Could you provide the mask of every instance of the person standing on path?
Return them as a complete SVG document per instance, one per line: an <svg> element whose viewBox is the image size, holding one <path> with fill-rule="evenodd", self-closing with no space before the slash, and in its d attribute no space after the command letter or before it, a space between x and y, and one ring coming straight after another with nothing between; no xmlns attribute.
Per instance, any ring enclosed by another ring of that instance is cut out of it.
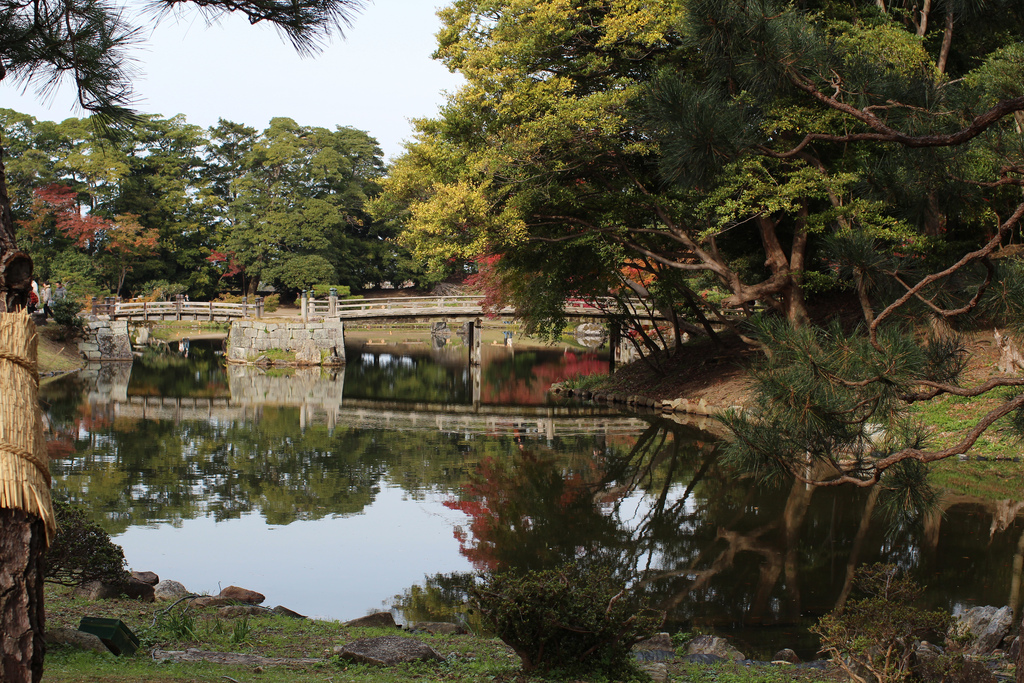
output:
<svg viewBox="0 0 1024 683"><path fill-rule="evenodd" d="M52 299L51 288L48 282L43 282L40 293L40 301L43 311L43 321L46 322L51 313L50 304Z"/></svg>

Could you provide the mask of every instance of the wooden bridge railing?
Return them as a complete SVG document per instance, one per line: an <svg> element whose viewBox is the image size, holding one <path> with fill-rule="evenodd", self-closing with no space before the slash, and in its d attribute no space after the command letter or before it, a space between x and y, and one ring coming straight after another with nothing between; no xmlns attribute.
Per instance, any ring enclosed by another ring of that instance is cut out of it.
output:
<svg viewBox="0 0 1024 683"><path fill-rule="evenodd" d="M101 300L94 298L92 302L92 314L97 315L106 315L113 319L126 319L134 321L163 320L187 320L224 321L232 319L252 317L261 318L263 314L263 299L257 296L254 302L231 303L215 301L205 302L192 302L180 297L173 301L157 302L122 302L112 298Z"/></svg>
<svg viewBox="0 0 1024 683"><path fill-rule="evenodd" d="M316 317L348 319L458 315L471 316L484 314L482 297L474 296L407 297L338 300L334 296L318 300L310 298L302 299L305 319ZM611 297L594 300L568 300L564 308L566 314L572 316L606 317L618 309L617 301ZM661 318L656 312L652 315L646 312L638 299L632 306L640 317ZM489 313L510 317L516 314L515 308L506 307Z"/></svg>

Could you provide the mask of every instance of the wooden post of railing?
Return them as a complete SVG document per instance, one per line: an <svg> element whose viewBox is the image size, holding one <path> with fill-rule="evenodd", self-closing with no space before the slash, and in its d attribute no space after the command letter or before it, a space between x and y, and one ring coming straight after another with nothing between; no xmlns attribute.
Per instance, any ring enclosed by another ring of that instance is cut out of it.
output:
<svg viewBox="0 0 1024 683"><path fill-rule="evenodd" d="M302 290L300 301L300 315L303 322L308 322L308 314L307 310L308 302L307 290Z"/></svg>
<svg viewBox="0 0 1024 683"><path fill-rule="evenodd" d="M209 303L209 314L208 318L209 322L213 322L214 320L214 302L211 300Z"/></svg>
<svg viewBox="0 0 1024 683"><path fill-rule="evenodd" d="M98 303L99 299L95 296L91 298L91 313L94 317L99 315L98 307Z"/></svg>
<svg viewBox="0 0 1024 683"><path fill-rule="evenodd" d="M243 314L243 318L248 317L248 295L243 295L243 308L242 310Z"/></svg>
<svg viewBox="0 0 1024 683"><path fill-rule="evenodd" d="M332 318L337 317L337 305L338 299L337 290L335 287L331 287L329 291L328 306L328 316Z"/></svg>
<svg viewBox="0 0 1024 683"><path fill-rule="evenodd" d="M175 319L179 321L182 320L183 296L180 294L175 296Z"/></svg>
<svg viewBox="0 0 1024 683"><path fill-rule="evenodd" d="M143 302L143 319L144 321L148 321L148 302Z"/></svg>
<svg viewBox="0 0 1024 683"><path fill-rule="evenodd" d="M258 296L256 299L256 311L255 315L257 319L261 319L263 315L264 305L264 299Z"/></svg>

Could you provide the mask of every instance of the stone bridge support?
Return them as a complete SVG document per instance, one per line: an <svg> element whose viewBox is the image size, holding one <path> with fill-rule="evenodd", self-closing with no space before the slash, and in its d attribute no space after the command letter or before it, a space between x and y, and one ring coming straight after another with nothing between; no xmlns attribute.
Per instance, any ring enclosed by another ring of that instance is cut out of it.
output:
<svg viewBox="0 0 1024 683"><path fill-rule="evenodd" d="M469 362L470 366L479 367L482 363L482 351L483 347L482 338L482 320L478 318L466 324L468 328Z"/></svg>
<svg viewBox="0 0 1024 683"><path fill-rule="evenodd" d="M345 362L343 322L336 320L328 321L300 323L286 322L238 321L233 323L228 337L228 361L246 363L265 361L274 362L273 352L278 351L292 354L294 358L284 364L313 365L339 365Z"/></svg>

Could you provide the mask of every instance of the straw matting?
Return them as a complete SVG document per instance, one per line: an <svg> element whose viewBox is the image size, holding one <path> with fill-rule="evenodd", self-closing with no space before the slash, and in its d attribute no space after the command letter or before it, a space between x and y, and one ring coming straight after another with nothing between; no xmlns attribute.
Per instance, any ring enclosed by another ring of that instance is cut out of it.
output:
<svg viewBox="0 0 1024 683"><path fill-rule="evenodd" d="M38 400L37 339L35 326L26 313L1 313L0 318L0 508L19 509L41 518L45 524L48 544L56 529L50 494L50 478L46 445Z"/></svg>

